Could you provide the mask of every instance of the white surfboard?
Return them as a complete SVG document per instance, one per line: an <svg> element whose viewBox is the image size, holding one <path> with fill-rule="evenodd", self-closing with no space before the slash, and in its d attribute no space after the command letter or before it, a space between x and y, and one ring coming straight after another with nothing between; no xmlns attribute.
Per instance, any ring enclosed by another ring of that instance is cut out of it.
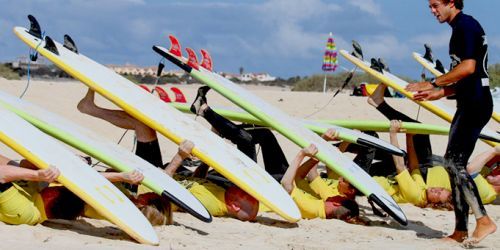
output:
<svg viewBox="0 0 500 250"><path fill-rule="evenodd" d="M353 56L348 52L342 49L339 53L343 56L348 60L369 74L375 77L381 81L385 84L395 89L413 101L413 93L406 91L405 88L409 83L402 79L384 70L382 74L380 72L371 68L371 64L369 62L363 61ZM415 101L414 102L440 117L446 121L451 122L456 111L456 108L451 107L439 100L433 101L423 101L419 102ZM497 133L486 127L481 131L481 138L488 138L492 140L499 141L500 139L500 134ZM488 144L492 146L498 145L498 143L493 141L483 140Z"/></svg>
<svg viewBox="0 0 500 250"><path fill-rule="evenodd" d="M26 101L7 94L0 91L0 105L13 112L48 134L74 147L87 154L112 167L119 171L126 172L136 170L140 172L144 175L144 179L142 183L156 193L166 197L178 206L201 220L208 222L213 218L206 209L190 192L161 170L124 148L96 134L91 131L56 114L43 109Z"/></svg>
<svg viewBox="0 0 500 250"><path fill-rule="evenodd" d="M416 61L420 63L423 67L430 71L431 73L437 77L438 77L444 74L438 70L437 71L436 63L428 60L422 55L418 53L414 52L413 51L413 56ZM494 111L492 115L492 117L495 121L500 122L500 107L498 102L494 102ZM445 74L449 71L445 69Z"/></svg>
<svg viewBox="0 0 500 250"><path fill-rule="evenodd" d="M195 68L184 58L179 57L173 54L168 50L159 46L154 46L153 49L158 53L188 72L192 76L206 84L219 93L257 118L261 119L268 125L289 139L300 147L308 147L312 142L318 149L317 158L337 173L345 178L354 186L363 193L371 200L382 208L400 223L406 225L407 219L404 213L401 209L388 193L370 177L367 173L341 152L319 136L308 129L304 125L300 120L291 117L247 90L219 75L201 67ZM194 60L190 55L190 61Z"/></svg>
<svg viewBox="0 0 500 250"><path fill-rule="evenodd" d="M47 168L51 165L56 166L60 171L60 175L57 180L108 219L140 243L156 245L159 244L159 240L154 230L149 222L130 200L112 184L86 164L77 156L58 142L48 136L18 116L5 109L0 107L0 140L8 146L38 167L43 169Z"/></svg>
<svg viewBox="0 0 500 250"><path fill-rule="evenodd" d="M46 41L42 41L29 33L27 29L20 27L15 27L14 32L21 40L69 74L82 82L121 108L130 115L159 132L177 144L187 139L193 141L195 146L193 150L194 155L271 209L289 221L295 222L301 218L300 212L293 200L277 181L270 176L264 169L234 147L226 142L207 128L188 117L162 101L139 88L133 83L106 67L82 55L65 48L54 40L57 54L45 49Z"/></svg>

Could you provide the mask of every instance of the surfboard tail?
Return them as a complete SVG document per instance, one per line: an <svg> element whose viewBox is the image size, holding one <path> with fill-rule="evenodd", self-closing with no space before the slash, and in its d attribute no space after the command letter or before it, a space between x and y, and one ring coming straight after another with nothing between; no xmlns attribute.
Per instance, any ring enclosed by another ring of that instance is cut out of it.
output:
<svg viewBox="0 0 500 250"><path fill-rule="evenodd" d="M170 46L169 52L175 55L175 56L182 57L182 53L181 46L178 40L175 36L171 35L169 35L169 39L171 43L171 48Z"/></svg>
<svg viewBox="0 0 500 250"><path fill-rule="evenodd" d="M172 102L168 94L164 89L159 86L158 86L154 88L156 89L155 90L158 94L160 99L165 102L169 103Z"/></svg>
<svg viewBox="0 0 500 250"><path fill-rule="evenodd" d="M170 88L173 93L174 91L175 97L175 102L184 103L188 102L187 101L184 95L180 89L176 87L172 87Z"/></svg>
<svg viewBox="0 0 500 250"><path fill-rule="evenodd" d="M202 62L201 67L202 67L210 71L213 71L213 66L212 59L208 51L204 49L201 49L202 58Z"/></svg>
<svg viewBox="0 0 500 250"><path fill-rule="evenodd" d="M192 49L188 47L188 48L185 49L188 54L188 65L193 68L197 70L199 70L199 65L198 60L196 54L193 49Z"/></svg>

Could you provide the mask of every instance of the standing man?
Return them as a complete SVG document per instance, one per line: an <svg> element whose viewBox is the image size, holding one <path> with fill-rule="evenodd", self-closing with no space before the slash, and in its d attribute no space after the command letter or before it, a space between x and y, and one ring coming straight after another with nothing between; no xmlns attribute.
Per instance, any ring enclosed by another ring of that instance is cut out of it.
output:
<svg viewBox="0 0 500 250"><path fill-rule="evenodd" d="M450 41L449 53L452 61L452 68L450 72L428 82L410 83L405 90L418 92L414 95L414 100L419 101L436 100L455 93L457 102L457 110L452 121L445 158L445 166L449 172L456 220L455 232L446 238L462 243L468 236L468 211L471 207L476 219L477 224L472 236L467 242L475 244L496 231L496 225L487 214L482 203L475 184L466 170L467 162L473 151L480 132L487 123L492 114L493 106L491 94L489 90L489 77L487 71L487 41L485 33L480 24L472 17L463 13L463 0L429 0L429 7L432 13L440 23L448 23L452 29L452 35Z"/></svg>

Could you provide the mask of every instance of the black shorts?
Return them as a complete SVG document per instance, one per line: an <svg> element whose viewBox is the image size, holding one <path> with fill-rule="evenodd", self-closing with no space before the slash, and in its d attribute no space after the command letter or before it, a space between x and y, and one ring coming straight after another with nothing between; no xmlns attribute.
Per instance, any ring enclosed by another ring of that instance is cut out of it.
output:
<svg viewBox="0 0 500 250"><path fill-rule="evenodd" d="M161 153L158 140L157 139L150 142L141 142L137 141L137 145L135 154L153 165L157 167L161 167L163 166Z"/></svg>

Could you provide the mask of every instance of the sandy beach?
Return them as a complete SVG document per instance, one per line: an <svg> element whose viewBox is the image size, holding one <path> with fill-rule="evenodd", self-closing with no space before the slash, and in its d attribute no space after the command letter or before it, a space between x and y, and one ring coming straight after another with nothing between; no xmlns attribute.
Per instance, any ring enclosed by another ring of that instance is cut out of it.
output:
<svg viewBox="0 0 500 250"><path fill-rule="evenodd" d="M452 211L440 211L420 208L406 204L400 204L409 219L409 225L405 227L390 219L374 216L364 197L358 197L362 215L371 221L370 226L351 225L338 220L302 220L294 224L288 223L275 214L269 213L260 214L256 222L243 222L229 218L214 218L213 223L204 223L185 213L174 213L174 225L155 228L160 240L160 247L147 246L138 244L110 222L83 218L77 221L53 220L37 226L11 226L0 223L0 240L4 243L4 247L13 247L26 249L53 248L80 249L147 249L151 248L168 249L308 249L364 249L368 248L377 249L421 249L425 248L438 249L458 249L463 247L457 244L443 242L437 239L453 231L454 224L454 215ZM325 107L332 97L333 93L293 92L280 87L244 86L249 90L291 115L302 118L319 119L338 119L385 120L385 118L366 102L366 97L350 97L348 91L337 96ZM36 104L91 129L97 134L117 142L125 131L101 120L77 112L76 106L87 90L84 84L77 81L37 81L32 81L24 99ZM445 121L408 100L390 98L386 101L392 106L411 117L416 118L424 123L439 125L449 125ZM11 81L0 78L0 90L19 97L26 85L26 80ZM275 133L289 161L300 148L282 136ZM161 149L164 161L168 161L176 150L175 144L160 136ZM434 154L444 155L447 140L447 136L431 136ZM500 247L500 239L498 231L479 244L480 248L493 249ZM209 105L234 107L234 105L213 91L208 94ZM486 209L494 221L500 225L500 202L498 198L495 205L487 205ZM201 85L175 85L185 93L189 102L195 97L197 88ZM133 141L133 133L128 131L120 145L132 151ZM19 155L2 144L0 148L2 154L14 159L20 159ZM473 156L489 148L488 144L478 141ZM100 105L111 108L117 107L98 95L96 102ZM487 126L496 131L500 130L500 124L491 121ZM474 228L474 217L470 215L470 230ZM381 138L388 141L388 134L381 132ZM400 144L404 145L403 135L400 135ZM198 122L209 125L199 117ZM454 101L446 101L450 106L454 105Z"/></svg>

